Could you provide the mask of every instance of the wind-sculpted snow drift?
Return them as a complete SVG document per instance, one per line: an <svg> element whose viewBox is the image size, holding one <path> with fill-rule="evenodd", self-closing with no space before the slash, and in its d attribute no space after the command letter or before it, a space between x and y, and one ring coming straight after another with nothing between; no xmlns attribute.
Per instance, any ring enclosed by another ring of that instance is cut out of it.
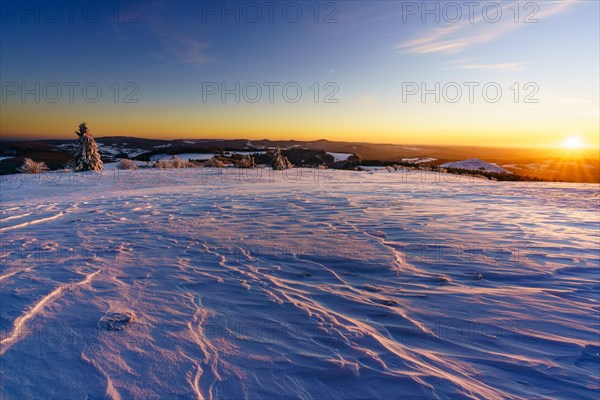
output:
<svg viewBox="0 0 600 400"><path fill-rule="evenodd" d="M0 358L2 399L48 398L140 398L254 399L397 398L559 398L596 399L599 387L599 313L598 185L488 182L470 177L399 172L347 172L288 170L168 170L106 171L102 174L48 174L1 178Z"/></svg>

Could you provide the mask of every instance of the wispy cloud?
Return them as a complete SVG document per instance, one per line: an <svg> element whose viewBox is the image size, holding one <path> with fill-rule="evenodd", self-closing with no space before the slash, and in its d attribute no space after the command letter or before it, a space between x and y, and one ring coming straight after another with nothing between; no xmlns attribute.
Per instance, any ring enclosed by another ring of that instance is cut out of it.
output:
<svg viewBox="0 0 600 400"><path fill-rule="evenodd" d="M482 15L475 18L471 21L467 18L455 23L449 23L442 27L436 28L424 35L414 39L396 44L393 50L399 50L409 53L421 54L434 53L443 53L454 54L459 53L473 46L488 43L520 28L531 24L514 21L512 11L506 9L515 5L507 3L502 6L505 16L495 23L487 22ZM576 0L564 0L562 1L549 1L541 3L534 3L540 5L539 11L532 17L540 21L563 12L576 4Z"/></svg>
<svg viewBox="0 0 600 400"><path fill-rule="evenodd" d="M475 70L484 71L505 72L520 71L525 69L524 65L520 63L501 63L485 64L468 63L464 64L458 64L450 66L442 69L461 70Z"/></svg>
<svg viewBox="0 0 600 400"><path fill-rule="evenodd" d="M208 43L197 39L181 37L176 35L170 36L162 36L159 40L163 48L159 51L152 51L150 55L169 64L178 64L199 65L204 64L210 61L210 58L205 54L205 50L208 46Z"/></svg>
<svg viewBox="0 0 600 400"><path fill-rule="evenodd" d="M153 7L147 6L147 10L143 20L152 34L157 38L158 47L149 52L151 56L162 61L167 65L180 64L185 64L195 66L201 65L208 62L212 59L207 55L206 50L209 46L208 41L202 37L202 30L198 29L197 25L186 26L180 23L180 20L173 15L166 15L168 10L162 9L163 4L158 3Z"/></svg>

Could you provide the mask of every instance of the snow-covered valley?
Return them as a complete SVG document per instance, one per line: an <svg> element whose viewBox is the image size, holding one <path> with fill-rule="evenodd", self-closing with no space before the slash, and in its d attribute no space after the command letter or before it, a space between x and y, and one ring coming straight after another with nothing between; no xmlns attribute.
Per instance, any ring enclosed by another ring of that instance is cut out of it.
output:
<svg viewBox="0 0 600 400"><path fill-rule="evenodd" d="M49 398L64 399L188 398L192 399L461 398L494 399L519 398L596 399L600 384L599 325L600 299L599 186L582 184L492 182L471 177L413 171L351 171L295 169L285 171L203 168L168 170L106 171L102 173L55 173L3 176L0 188L0 237L2 241L0 272L0 392L3 399Z"/></svg>

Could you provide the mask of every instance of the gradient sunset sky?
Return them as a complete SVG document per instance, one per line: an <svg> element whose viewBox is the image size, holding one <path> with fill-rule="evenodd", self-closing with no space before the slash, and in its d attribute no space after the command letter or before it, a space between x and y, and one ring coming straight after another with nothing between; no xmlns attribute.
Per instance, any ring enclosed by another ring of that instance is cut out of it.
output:
<svg viewBox="0 0 600 400"><path fill-rule="evenodd" d="M462 20L453 23L454 9L441 10L439 24L432 13L424 23L419 8L413 16L412 4L422 8L422 2L380 1L350 1L320 2L316 23L314 1L299 1L284 14L285 1L278 2L271 19L265 2L256 2L263 15L254 24L254 9L243 10L245 2L128 1L120 2L79 2L71 16L66 5L44 10L38 2L29 2L25 11L21 2L2 2L0 37L0 67L2 86L0 129L1 138L72 138L79 122L86 121L96 136L116 135L165 138L228 138L313 140L318 139L416 144L540 147L557 146L576 135L587 145L599 146L599 1L575 1L502 2L502 17L494 23L495 8L488 8L484 19L484 1L474 8L473 19L462 1ZM253 103L228 97L224 103L219 94L203 100L203 86L212 81L233 88L236 82L280 82L272 104L264 86L262 99ZM462 86L463 98L455 104L429 95L423 103L419 94L403 100L403 82L425 83L429 88L454 82ZM33 95L9 94L16 84L31 88L49 83L77 82L72 103L64 86L61 99L53 104L42 96L37 104ZM85 102L81 92L83 84L95 82L104 90L98 103ZM285 102L280 87L293 81L304 90L297 103ZM487 102L482 95L483 84L495 82L504 90L498 103ZM129 81L138 86L137 103L123 103ZM539 103L525 103L526 83L533 83L540 89L533 97ZM333 97L338 103L322 102L328 82L340 89ZM471 104L465 82L478 82ZM239 23L234 14L221 15L225 7L241 10ZM320 87L319 101L315 103L311 87L316 81ZM514 102L514 83L520 88L520 101ZM115 103L113 87L116 81L121 90ZM294 24L296 6L303 14ZM524 23L529 15L538 22ZM115 8L121 11L115 19Z"/></svg>

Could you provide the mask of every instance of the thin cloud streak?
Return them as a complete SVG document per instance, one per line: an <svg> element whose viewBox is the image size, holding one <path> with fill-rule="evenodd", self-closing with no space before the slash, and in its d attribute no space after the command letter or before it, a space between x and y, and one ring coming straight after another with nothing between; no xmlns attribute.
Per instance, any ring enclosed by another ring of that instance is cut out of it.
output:
<svg viewBox="0 0 600 400"><path fill-rule="evenodd" d="M454 54L459 53L470 47L492 41L501 37L524 26L533 25L520 22L516 23L511 15L505 16L496 23L491 23L485 20L483 15L473 19L472 23L468 18L456 23L451 23L441 28L437 28L425 35L409 41L397 44L393 49L415 54L441 53ZM564 12L577 3L576 0L566 0L558 2L546 2L541 4L539 12L531 18L542 20ZM513 3L502 6L503 13Z"/></svg>
<svg viewBox="0 0 600 400"><path fill-rule="evenodd" d="M150 55L155 58L164 62L167 66L176 64L180 64L198 66L208 63L212 59L205 53L210 44L200 36L203 31L199 31L195 25L187 26L180 24L176 25L163 17L162 4L151 5L147 5L146 13L143 20L149 30L156 38L160 48L150 51Z"/></svg>
<svg viewBox="0 0 600 400"><path fill-rule="evenodd" d="M198 66L207 63L211 59L204 53L209 43L190 37L186 37L179 34L158 34L160 43L162 48L160 51L154 51L149 54L154 57L164 62L169 65L176 64L184 64Z"/></svg>
<svg viewBox="0 0 600 400"><path fill-rule="evenodd" d="M460 64L443 68L447 70L469 70L490 71L505 72L520 71L525 69L523 64L519 63L497 63L495 64Z"/></svg>

